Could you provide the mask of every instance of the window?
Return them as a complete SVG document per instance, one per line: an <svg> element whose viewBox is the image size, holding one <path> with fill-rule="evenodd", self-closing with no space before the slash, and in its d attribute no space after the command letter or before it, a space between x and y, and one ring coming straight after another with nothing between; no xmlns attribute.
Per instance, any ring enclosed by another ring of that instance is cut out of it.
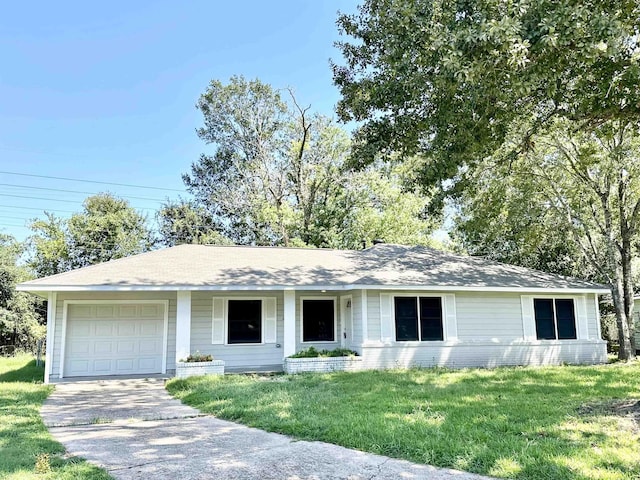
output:
<svg viewBox="0 0 640 480"><path fill-rule="evenodd" d="M396 332L396 341L442 341L444 338L443 332L442 309L441 297L394 297L395 328Z"/></svg>
<svg viewBox="0 0 640 480"><path fill-rule="evenodd" d="M228 331L228 344L262 343L262 300L228 300L227 313Z"/></svg>
<svg viewBox="0 0 640 480"><path fill-rule="evenodd" d="M335 299L302 299L302 342L335 342Z"/></svg>
<svg viewBox="0 0 640 480"><path fill-rule="evenodd" d="M535 318L537 339L542 340L569 339L577 339L576 329L574 303L572 299L534 299L534 312Z"/></svg>

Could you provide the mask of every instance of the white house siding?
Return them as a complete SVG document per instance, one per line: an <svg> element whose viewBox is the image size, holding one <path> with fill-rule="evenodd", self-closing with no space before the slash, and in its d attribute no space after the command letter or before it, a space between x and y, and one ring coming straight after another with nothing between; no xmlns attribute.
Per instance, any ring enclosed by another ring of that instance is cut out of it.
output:
<svg viewBox="0 0 640 480"><path fill-rule="evenodd" d="M355 290L348 293L352 296L352 307L353 325L352 340L350 348L357 351L360 353L362 341L362 292L361 290Z"/></svg>
<svg viewBox="0 0 640 480"><path fill-rule="evenodd" d="M508 341L523 338L523 325L521 313L521 299L519 295L499 293L475 292L463 293L456 293L456 304L458 335L460 341L492 340Z"/></svg>
<svg viewBox="0 0 640 480"><path fill-rule="evenodd" d="M270 368L281 369L283 362L283 309L284 301L282 292L264 291L251 291L247 292L192 292L191 353L199 352L213 355L215 359L224 360L226 369L247 369ZM275 297L277 321L276 343L248 345L238 345L212 344L212 313L214 297L232 298L243 297Z"/></svg>
<svg viewBox="0 0 640 480"><path fill-rule="evenodd" d="M52 354L52 362L53 366L50 379L54 380L60 378L61 353L64 303L67 300L93 300L97 301L114 300L125 300L135 302L141 300L169 300L168 318L167 359L167 373L175 372L175 367L176 309L176 292L61 292L57 294L55 321L55 327Z"/></svg>
<svg viewBox="0 0 640 480"><path fill-rule="evenodd" d="M380 308L380 291L370 289L368 293L369 321L369 338L362 346L363 368L386 368L420 366L477 367L494 367L502 365L536 365L566 363L597 363L606 362L606 343L600 339L597 324L595 305L592 295L586 296L586 309L588 338L566 341L525 341L524 334L521 295L517 293L469 292L455 292L457 335L443 342L385 342L381 341ZM414 293L424 295L444 295L452 292L383 291L386 295ZM577 302L581 296L553 295L553 298L575 298Z"/></svg>

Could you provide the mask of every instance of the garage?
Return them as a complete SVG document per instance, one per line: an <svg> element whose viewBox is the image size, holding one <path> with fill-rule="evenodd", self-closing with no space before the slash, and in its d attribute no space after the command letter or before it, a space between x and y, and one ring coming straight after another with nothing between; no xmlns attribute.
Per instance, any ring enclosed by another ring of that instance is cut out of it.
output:
<svg viewBox="0 0 640 480"><path fill-rule="evenodd" d="M129 303L111 302L103 303L65 302L63 318L63 343L61 347L63 362L61 377L154 374L166 373L166 334L167 329L166 304L162 302L147 303L143 302Z"/></svg>

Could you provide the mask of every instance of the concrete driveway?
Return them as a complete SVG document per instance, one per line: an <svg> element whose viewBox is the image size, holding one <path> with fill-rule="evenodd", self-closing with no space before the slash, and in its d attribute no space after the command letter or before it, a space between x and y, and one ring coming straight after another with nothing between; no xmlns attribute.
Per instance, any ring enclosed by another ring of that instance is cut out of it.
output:
<svg viewBox="0 0 640 480"><path fill-rule="evenodd" d="M57 384L55 390L42 407L41 415L55 439L61 442L72 456L79 456L104 468L116 479L279 479L301 480L306 479L380 479L480 480L487 478L452 470L439 469L361 452L325 443L300 441L207 416L169 396L161 379L88 381Z"/></svg>

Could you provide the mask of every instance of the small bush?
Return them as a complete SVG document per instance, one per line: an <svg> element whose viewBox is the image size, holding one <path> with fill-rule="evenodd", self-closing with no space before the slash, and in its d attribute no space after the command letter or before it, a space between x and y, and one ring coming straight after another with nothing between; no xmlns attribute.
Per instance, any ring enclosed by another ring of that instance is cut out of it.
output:
<svg viewBox="0 0 640 480"><path fill-rule="evenodd" d="M315 347L311 346L311 347L296 353L290 356L289 358L306 358L329 357L337 357L354 356L358 356L358 353L352 350L344 348L337 348L333 350L328 350L324 349L319 351Z"/></svg>
<svg viewBox="0 0 640 480"><path fill-rule="evenodd" d="M198 350L195 354L191 354L184 360L181 361L189 363L200 362L208 362L213 361L213 356L209 354L201 354Z"/></svg>

